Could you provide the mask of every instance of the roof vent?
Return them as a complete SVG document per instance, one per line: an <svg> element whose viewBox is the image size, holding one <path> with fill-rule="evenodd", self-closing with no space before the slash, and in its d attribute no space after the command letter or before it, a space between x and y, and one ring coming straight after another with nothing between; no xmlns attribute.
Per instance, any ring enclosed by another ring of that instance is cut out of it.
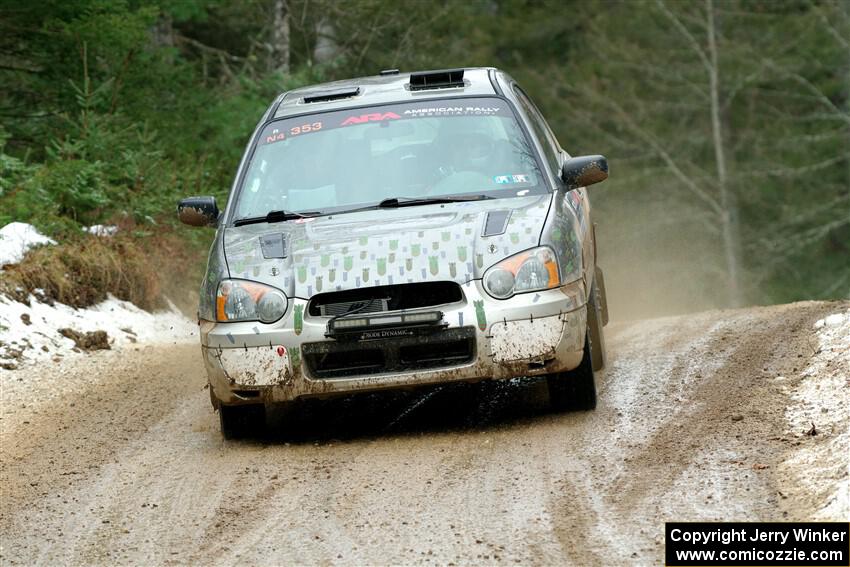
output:
<svg viewBox="0 0 850 567"><path fill-rule="evenodd" d="M303 100L304 103L308 103L325 102L349 98L356 96L360 93L360 87L346 87L346 88L318 91L304 95Z"/></svg>
<svg viewBox="0 0 850 567"><path fill-rule="evenodd" d="M386 69L380 71L379 75L382 76L398 75L399 73L399 69Z"/></svg>
<svg viewBox="0 0 850 567"><path fill-rule="evenodd" d="M410 90L414 91L436 89L458 87L466 86L463 79L464 73L464 69L450 69L446 70L440 70L412 73L410 77Z"/></svg>

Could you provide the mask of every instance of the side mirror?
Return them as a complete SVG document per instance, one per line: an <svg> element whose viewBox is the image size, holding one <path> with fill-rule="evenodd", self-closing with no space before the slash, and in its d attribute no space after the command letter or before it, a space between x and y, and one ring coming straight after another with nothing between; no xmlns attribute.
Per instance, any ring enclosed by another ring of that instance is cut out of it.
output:
<svg viewBox="0 0 850 567"><path fill-rule="evenodd" d="M178 205L177 210L179 220L183 223L192 226L200 227L205 226L216 226L220 212L217 206L215 198L210 196L201 196L199 197L189 197L181 200Z"/></svg>
<svg viewBox="0 0 850 567"><path fill-rule="evenodd" d="M569 189L573 189L590 185L603 181L608 178L608 165L607 160L603 155L575 156L564 163L562 170L561 177Z"/></svg>

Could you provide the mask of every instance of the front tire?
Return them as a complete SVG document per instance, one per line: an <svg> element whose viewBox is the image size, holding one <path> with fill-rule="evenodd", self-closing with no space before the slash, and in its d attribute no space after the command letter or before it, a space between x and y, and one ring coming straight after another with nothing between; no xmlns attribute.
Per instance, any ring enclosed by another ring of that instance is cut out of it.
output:
<svg viewBox="0 0 850 567"><path fill-rule="evenodd" d="M242 439L256 436L264 430L265 424L265 408L263 404L241 405L231 405L219 404L218 412L219 410L220 425L222 436L226 439Z"/></svg>
<svg viewBox="0 0 850 567"><path fill-rule="evenodd" d="M547 384L552 408L558 411L568 411L572 410L585 411L596 409L597 398L593 366L591 338L589 332L586 337L582 360L579 366L573 370L554 374L547 376Z"/></svg>

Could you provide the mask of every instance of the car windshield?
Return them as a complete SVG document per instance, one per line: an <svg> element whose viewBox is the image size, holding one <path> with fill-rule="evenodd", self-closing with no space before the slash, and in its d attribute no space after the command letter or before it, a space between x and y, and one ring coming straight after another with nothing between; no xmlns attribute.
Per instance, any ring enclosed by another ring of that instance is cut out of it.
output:
<svg viewBox="0 0 850 567"><path fill-rule="evenodd" d="M547 191L532 149L505 100L487 97L415 102L329 112L278 120L268 125L262 132L243 181L236 205L235 220L262 216L271 211L309 212L338 212L378 203L387 198L412 198L425 199L467 194L497 197L519 196Z"/></svg>

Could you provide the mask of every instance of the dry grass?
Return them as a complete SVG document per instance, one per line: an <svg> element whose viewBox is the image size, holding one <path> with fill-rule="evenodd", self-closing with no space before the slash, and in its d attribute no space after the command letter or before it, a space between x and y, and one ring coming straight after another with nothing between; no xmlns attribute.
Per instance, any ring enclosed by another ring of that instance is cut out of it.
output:
<svg viewBox="0 0 850 567"><path fill-rule="evenodd" d="M180 307L191 314L207 251L198 245L191 245L173 233L165 233L152 237L140 238L121 233L109 238L86 235L51 246L40 247L29 252L20 264L6 267L0 278L0 285L6 294L23 300L36 289L41 289L47 298L76 307L86 307L104 300L110 294L148 310L164 307L166 295Z"/></svg>

